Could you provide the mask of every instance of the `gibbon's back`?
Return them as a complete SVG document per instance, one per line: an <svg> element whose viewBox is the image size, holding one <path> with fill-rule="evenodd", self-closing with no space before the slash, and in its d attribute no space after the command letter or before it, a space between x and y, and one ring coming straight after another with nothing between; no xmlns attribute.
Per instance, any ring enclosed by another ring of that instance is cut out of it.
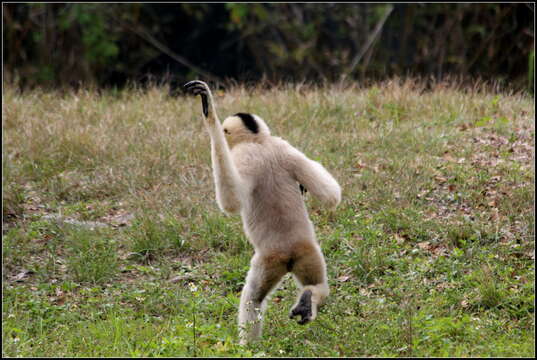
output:
<svg viewBox="0 0 537 360"><path fill-rule="evenodd" d="M251 194L243 212L247 216L244 220L245 225L251 231L265 231L273 233L276 231L281 234L291 235L299 229L304 229L299 224L305 225L308 229L311 225L299 186L292 172L292 160L288 151L289 144L281 138L270 136L261 143L242 143L232 149L232 155L234 159L240 159L236 164L240 174L249 180L251 187ZM255 221L262 218L264 221Z"/></svg>

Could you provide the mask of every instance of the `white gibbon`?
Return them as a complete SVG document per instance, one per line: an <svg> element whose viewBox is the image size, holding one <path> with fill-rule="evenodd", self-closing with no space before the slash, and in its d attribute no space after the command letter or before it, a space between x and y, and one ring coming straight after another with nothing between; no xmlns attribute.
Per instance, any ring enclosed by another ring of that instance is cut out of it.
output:
<svg viewBox="0 0 537 360"><path fill-rule="evenodd" d="M301 192L306 189L314 196L331 208L335 208L341 200L341 189L338 183L321 164L310 159L301 152L279 137L272 136L266 123L257 115L238 113L225 119L222 125L218 119L210 89L204 82L195 80L184 85L186 90L201 97L204 122L211 139L211 155L217 202L223 212L241 214L244 230L255 251L241 296L238 319L240 343L244 344L261 336L263 315L267 305L267 297L286 273L291 272L300 289L296 303L290 310L290 319L300 315L299 323L304 324L316 318L318 308L329 294L325 261L308 215Z"/></svg>

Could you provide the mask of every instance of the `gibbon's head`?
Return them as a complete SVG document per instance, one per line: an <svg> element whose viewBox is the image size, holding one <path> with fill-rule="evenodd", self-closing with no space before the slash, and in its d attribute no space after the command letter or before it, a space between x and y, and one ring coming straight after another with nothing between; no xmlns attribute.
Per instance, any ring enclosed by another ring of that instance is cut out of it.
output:
<svg viewBox="0 0 537 360"><path fill-rule="evenodd" d="M238 113L225 119L222 125L226 139L230 147L242 142L259 142L267 136L270 136L270 131L264 120L254 114L242 113Z"/></svg>

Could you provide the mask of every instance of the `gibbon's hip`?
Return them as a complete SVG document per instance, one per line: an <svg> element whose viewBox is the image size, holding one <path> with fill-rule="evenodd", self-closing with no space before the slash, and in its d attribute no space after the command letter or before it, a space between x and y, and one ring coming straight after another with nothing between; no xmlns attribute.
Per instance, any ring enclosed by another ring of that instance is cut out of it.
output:
<svg viewBox="0 0 537 360"><path fill-rule="evenodd" d="M291 224L285 224L285 226L280 226L276 223L269 221L264 222L260 224L256 223L253 224L246 221L243 222L244 231L250 243L257 249L264 249L268 250L272 249L283 250L285 247L291 249L296 243L311 242L316 242L313 225L309 219Z"/></svg>

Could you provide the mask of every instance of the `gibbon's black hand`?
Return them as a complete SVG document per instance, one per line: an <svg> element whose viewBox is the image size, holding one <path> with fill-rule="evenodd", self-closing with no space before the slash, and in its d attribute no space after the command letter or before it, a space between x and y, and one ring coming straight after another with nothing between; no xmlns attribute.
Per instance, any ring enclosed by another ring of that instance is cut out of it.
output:
<svg viewBox="0 0 537 360"><path fill-rule="evenodd" d="M202 100L203 114L204 112L205 117L208 117L208 97L209 89L207 84L203 82L198 80L194 80L189 82L184 85L185 91L193 94L194 95L200 95Z"/></svg>

